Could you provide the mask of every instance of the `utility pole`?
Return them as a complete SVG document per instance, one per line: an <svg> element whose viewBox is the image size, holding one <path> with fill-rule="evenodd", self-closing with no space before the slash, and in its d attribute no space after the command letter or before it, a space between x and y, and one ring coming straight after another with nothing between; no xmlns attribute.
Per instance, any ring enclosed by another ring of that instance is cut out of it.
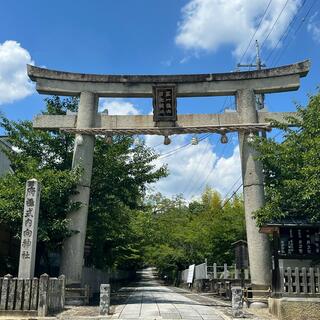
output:
<svg viewBox="0 0 320 320"><path fill-rule="evenodd" d="M261 70L261 69L266 67L266 66L263 62L262 64L260 53L260 48L258 40L255 41L256 45L256 63L254 64L243 64L239 63L238 62L237 67L239 71L241 67L250 68L256 68L256 70ZM257 110L260 110L264 108L265 106L264 102L265 100L265 95L263 94L257 94L256 97L256 106ZM266 132L264 131L263 130L262 135L265 139L266 137Z"/></svg>

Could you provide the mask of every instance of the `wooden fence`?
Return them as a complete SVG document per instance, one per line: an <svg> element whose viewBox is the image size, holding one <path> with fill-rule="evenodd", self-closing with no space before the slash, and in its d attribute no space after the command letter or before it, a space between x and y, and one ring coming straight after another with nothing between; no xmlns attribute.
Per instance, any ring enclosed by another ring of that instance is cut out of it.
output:
<svg viewBox="0 0 320 320"><path fill-rule="evenodd" d="M209 266L207 266L207 273L208 279L240 279L240 275L241 271L237 269L235 265L230 265L229 267L226 263L220 266L215 263L213 265ZM244 278L245 280L249 280L249 269L245 269L244 272Z"/></svg>
<svg viewBox="0 0 320 320"><path fill-rule="evenodd" d="M48 274L44 274L39 277L41 278L26 279L14 278L10 275L7 275L0 279L0 315L19 314L25 313L31 315L45 316L49 313L58 312L64 308L65 296L65 277L61 276L58 278L49 278Z"/></svg>
<svg viewBox="0 0 320 320"><path fill-rule="evenodd" d="M202 280L207 279L211 280L226 279L240 279L240 270L237 269L235 265L228 266L227 264L219 265L215 263L209 266L207 263L201 263L203 264L196 265L195 268L194 280ZM184 269L181 273L180 281L183 283L186 283L189 269ZM244 279L249 281L249 271L247 268L244 272Z"/></svg>
<svg viewBox="0 0 320 320"><path fill-rule="evenodd" d="M228 266L226 263L222 265L218 265L215 263L209 266L206 262L195 266L194 271L194 275L192 283L193 289L200 292L213 292L221 296L231 299L232 294L231 290L232 286L236 285L237 286L241 285L242 281L246 284L248 284L250 280L249 277L249 269L244 270L243 279L241 279L241 270L236 269L235 265ZM188 279L189 268L182 271L180 277L180 281L182 284L186 284Z"/></svg>
<svg viewBox="0 0 320 320"><path fill-rule="evenodd" d="M280 268L280 293L284 296L305 296L309 297L320 296L320 268L304 268L306 267L298 268L299 267L293 268L288 267L286 268Z"/></svg>

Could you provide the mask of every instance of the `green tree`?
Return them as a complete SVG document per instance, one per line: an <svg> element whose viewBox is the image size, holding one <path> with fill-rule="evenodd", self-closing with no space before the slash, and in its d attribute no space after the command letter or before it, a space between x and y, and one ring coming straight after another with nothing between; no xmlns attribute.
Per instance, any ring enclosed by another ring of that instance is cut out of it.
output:
<svg viewBox="0 0 320 320"><path fill-rule="evenodd" d="M43 131L33 129L31 121L22 121L14 122L2 117L2 126L5 130L13 150L6 151L11 162L14 174L9 174L0 179L0 222L10 226L11 231L19 238L20 234L23 206L25 182L32 177L38 179L42 185L42 192L40 206L38 257L48 261L48 253L60 249L63 239L71 235L67 228L67 214L79 204L70 207L69 197L74 191L79 175L79 170L71 171L71 167L74 139L73 135L55 130ZM116 136L112 144L108 144L102 137L97 137L94 154L94 164L88 221L88 240L92 245L92 250L87 262L102 269L111 266L121 266L122 261L118 256L125 255L133 261L139 261L136 250L132 245L134 238L130 223L131 217L137 209L143 207L143 199L146 189L146 185L156 181L167 174L165 166L156 170L151 162L157 157L153 151L142 143L135 145L132 138ZM42 113L64 115L68 110L77 111L79 101L75 98L61 100L58 96L46 100L46 110Z"/></svg>
<svg viewBox="0 0 320 320"><path fill-rule="evenodd" d="M262 163L265 176L266 196L266 205L255 213L257 221L260 225L273 220L280 220L284 218L301 219L306 219L313 222L320 221L320 204L319 200L320 196L320 94L310 96L308 106L305 108L298 106L297 111L297 117L289 117L287 120L290 125L274 122L274 126L284 131L284 138L282 142L278 143L273 139L260 139L256 141L255 146L259 152L259 159Z"/></svg>
<svg viewBox="0 0 320 320"><path fill-rule="evenodd" d="M245 228L243 203L241 197L236 197L224 206L220 194L214 190L207 188L204 192L201 200L192 202L188 204L179 197L171 199L165 198L158 194L152 197L151 205L149 209L149 213L145 213L148 223L148 227L152 234L141 243L144 248L142 253L145 257L145 261L156 266L162 275L166 275L169 279L173 280L178 270L182 270L192 263L202 263L207 258L209 262L226 263L231 263L234 258L233 250L231 244L240 239L245 239Z"/></svg>

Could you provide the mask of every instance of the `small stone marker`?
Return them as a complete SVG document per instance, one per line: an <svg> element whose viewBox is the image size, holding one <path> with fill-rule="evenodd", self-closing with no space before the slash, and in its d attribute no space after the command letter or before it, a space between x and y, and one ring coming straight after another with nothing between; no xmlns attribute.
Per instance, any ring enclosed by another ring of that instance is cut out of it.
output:
<svg viewBox="0 0 320 320"><path fill-rule="evenodd" d="M108 315L109 311L110 303L110 284L101 284L100 287L100 315Z"/></svg>
<svg viewBox="0 0 320 320"><path fill-rule="evenodd" d="M237 286L236 287L232 287L232 309L233 317L242 317L243 315L243 311L242 292L242 288Z"/></svg>
<svg viewBox="0 0 320 320"><path fill-rule="evenodd" d="M35 260L37 237L38 221L40 198L40 184L36 179L32 179L27 181L26 185L25 200L23 216L22 232L21 239L21 243L18 278L33 278L34 274Z"/></svg>

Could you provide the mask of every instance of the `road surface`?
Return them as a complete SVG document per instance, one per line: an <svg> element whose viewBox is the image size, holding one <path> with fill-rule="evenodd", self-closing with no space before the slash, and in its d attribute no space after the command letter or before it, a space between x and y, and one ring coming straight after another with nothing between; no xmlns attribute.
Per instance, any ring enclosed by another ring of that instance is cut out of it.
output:
<svg viewBox="0 0 320 320"><path fill-rule="evenodd" d="M141 275L141 279L136 286L122 289L123 290L131 291L130 295L125 303L116 306L111 317L113 319L144 319L148 320L155 319L176 319L199 320L221 320L226 319L222 315L216 308L205 303L203 303L192 300L175 289L161 285L155 278L152 268L142 270Z"/></svg>

